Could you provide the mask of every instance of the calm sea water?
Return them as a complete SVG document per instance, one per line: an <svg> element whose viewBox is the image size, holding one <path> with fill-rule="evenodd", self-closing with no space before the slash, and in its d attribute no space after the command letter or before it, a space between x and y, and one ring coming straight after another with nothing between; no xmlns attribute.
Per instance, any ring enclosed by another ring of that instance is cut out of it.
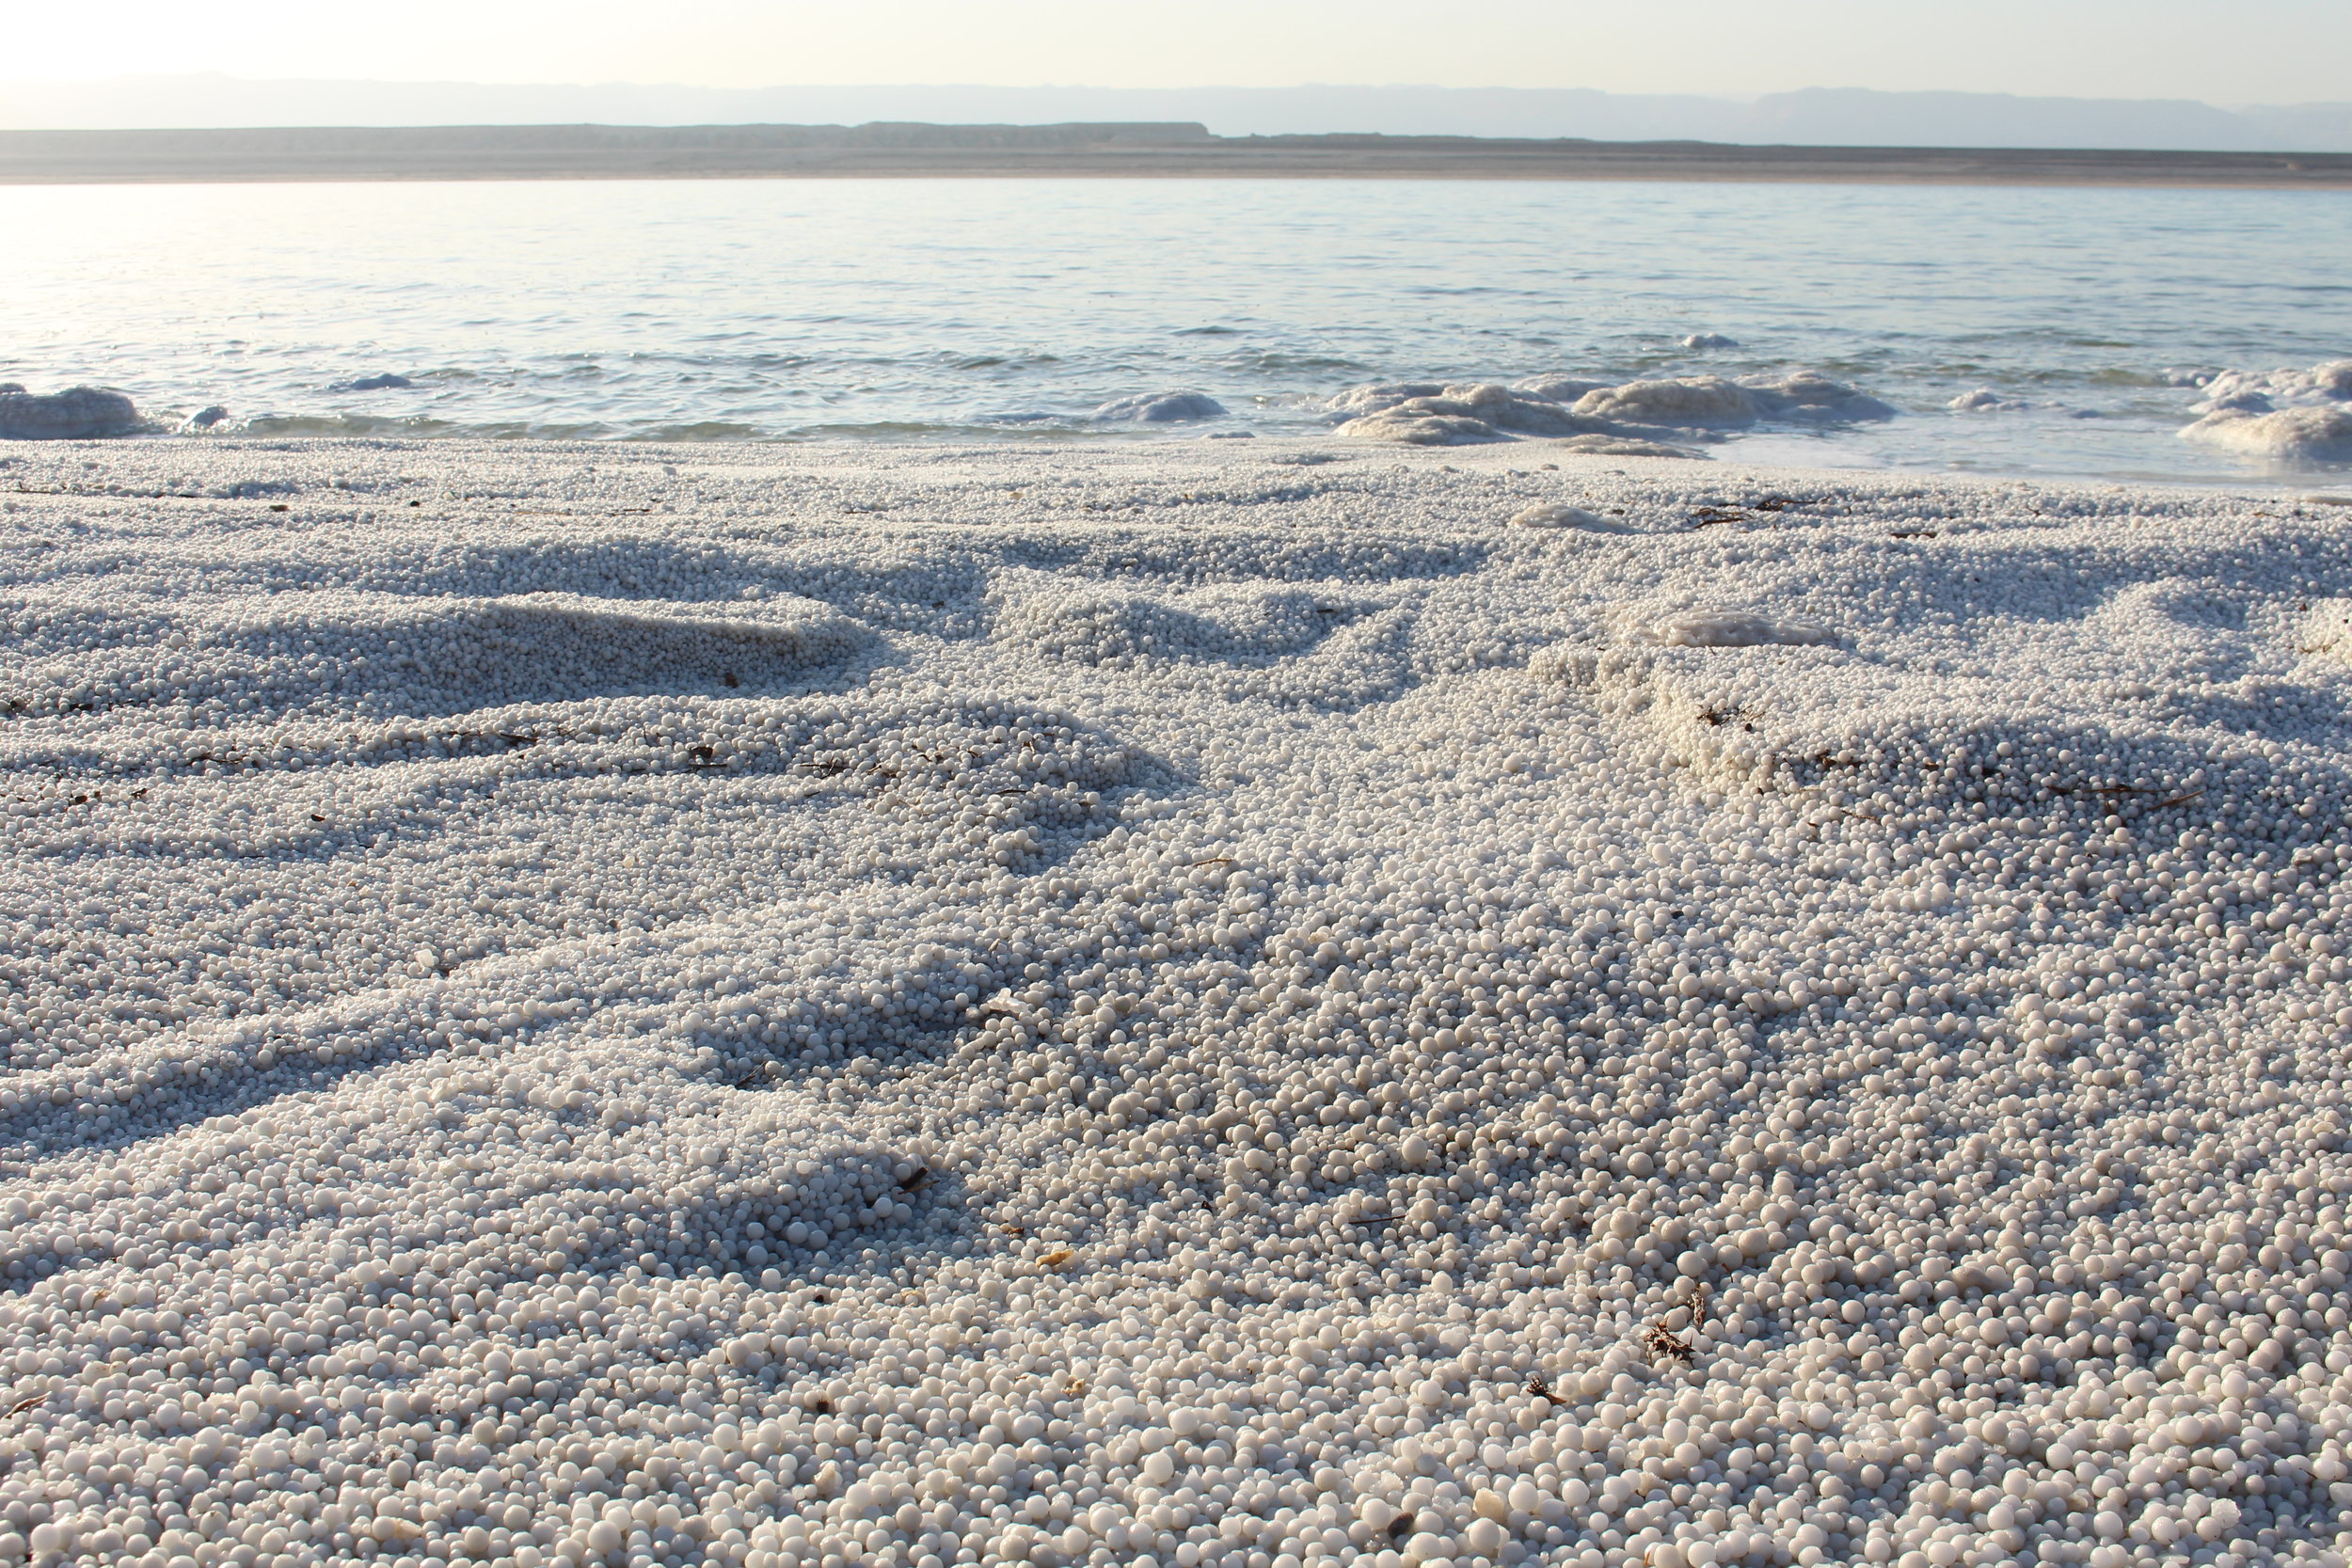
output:
<svg viewBox="0 0 2352 1568"><path fill-rule="evenodd" d="M1820 433L1758 430L1718 449L1726 455L1818 464L2238 483L2307 479L2180 442L2194 372L2303 366L2352 353L2352 193L1521 182L966 180L0 188L0 380L114 385L166 418L225 404L233 429L285 433L645 438L1065 439L1106 434L1083 417L1106 399L1179 388L1209 392L1232 412L1215 425L1133 431L1134 439L1196 439L1212 430L1314 431L1321 398L1367 380L1774 373L1807 366L1857 384L1904 411L1895 420ZM2022 407L1955 414L1946 403L1981 386ZM413 379L410 389L333 389L387 372ZM1726 334L1741 346L1696 353L1679 345L1693 332Z"/></svg>

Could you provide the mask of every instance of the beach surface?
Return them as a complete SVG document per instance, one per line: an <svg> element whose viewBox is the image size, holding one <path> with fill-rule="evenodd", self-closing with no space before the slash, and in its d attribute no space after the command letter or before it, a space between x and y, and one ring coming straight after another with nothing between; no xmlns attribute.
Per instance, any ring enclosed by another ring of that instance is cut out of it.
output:
<svg viewBox="0 0 2352 1568"><path fill-rule="evenodd" d="M2352 1157L2347 1139L2352 511L2343 497L1888 478L1575 452L1551 440L1426 451L1329 439L977 449L149 440L0 446L0 745L9 831L0 837L0 1558L151 1564L1880 1564L2336 1562L2352 1498Z"/></svg>

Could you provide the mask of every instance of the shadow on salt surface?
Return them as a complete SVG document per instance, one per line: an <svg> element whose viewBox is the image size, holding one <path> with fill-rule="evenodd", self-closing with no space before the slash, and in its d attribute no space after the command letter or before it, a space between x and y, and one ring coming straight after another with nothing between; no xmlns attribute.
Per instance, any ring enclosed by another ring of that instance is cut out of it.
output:
<svg viewBox="0 0 2352 1568"><path fill-rule="evenodd" d="M510 961L596 966L676 930L757 910L766 920L830 907L860 887L912 879L973 896L993 877L1046 872L1118 824L1126 800L1179 784L1173 770L1105 732L1021 702L971 698L861 714L825 698L783 704L649 705L629 723L532 746L485 772L417 737L413 762L398 739L337 780L299 752L260 750L247 769L156 783L106 826L86 812L44 862L61 907L99 903L137 930L178 933L105 967L21 979L28 1009L106 996L130 1035L84 1044L52 1037L55 1065L0 1072L0 1147L126 1147L194 1119L240 1112L332 1079L450 1049L449 987L501 988ZM799 1058L792 1028L860 1013L868 988L853 964L830 962L810 977L781 979L712 1008L701 1040L714 1051L708 1071L732 1084L788 1085ZM203 908L169 907L122 884L126 866L217 860L226 877L199 885ZM139 978L149 961L206 971L201 1007L164 1010ZM961 1017L918 1011L869 1041L929 1051ZM371 824L358 843L321 820L320 804ZM111 1092L93 1101L86 1080L102 1054ZM682 978L662 993L683 1012L700 1000ZM715 863L737 873L718 879L693 872ZM746 1010L768 1021L743 1033Z"/></svg>
<svg viewBox="0 0 2352 1568"><path fill-rule="evenodd" d="M1360 597L1343 585L1273 589L1228 586L1148 593L1089 583L1072 585L1042 574L1022 573L1002 578L991 599L999 609L993 635L1001 642L1027 648L1048 660L1149 678L1174 678L1195 692L1206 688L1230 700L1258 699L1332 709L1351 708L1392 698L1417 678L1412 638L1414 609Z"/></svg>
<svg viewBox="0 0 2352 1568"><path fill-rule="evenodd" d="M775 689L838 668L875 644L874 633L861 622L815 601L769 599L744 606L612 599L550 593L484 598L430 598L318 592L240 602L209 615L146 618L99 651L50 657L20 667L5 705L17 714L102 710L128 706L183 706L215 721L252 711L346 712L373 718L458 713L516 703L626 695Z"/></svg>
<svg viewBox="0 0 2352 1568"><path fill-rule="evenodd" d="M1359 593L1403 580L1454 578L1473 574L1486 566L1495 549L1492 541L1389 535L1368 527L1310 529L1294 526L1261 532L1244 523L1200 531L1105 529L1074 544L1068 536L993 536L988 563L1006 569L1053 573L1059 580L1087 578L1111 582L1141 581L1154 586L1222 584L1337 584ZM1332 494L1327 486L1277 483L1254 490L1230 489L1215 498L1228 507L1282 506Z"/></svg>
<svg viewBox="0 0 2352 1568"><path fill-rule="evenodd" d="M933 1176L918 1149L873 1139L815 1097L752 1096L689 1084L652 1102L644 1076L596 1088L563 1062L444 1058L381 1069L397 1102L331 1094L288 1098L247 1120L248 1132L193 1149L162 1135L129 1152L145 1175L143 1196L100 1190L70 1227L18 1226L0 1233L0 1272L12 1288L117 1259L140 1266L124 1236L249 1249L299 1231L362 1283L465 1273L490 1286L573 1270L610 1275L632 1267L804 1270L830 1247L836 1261L857 1247L927 1243L964 1226L961 1182ZM427 1370L394 1383L439 1412L468 1414L462 1379ZM490 1141L408 1164L398 1154L452 1127L491 1128ZM310 1178L249 1185L237 1156L247 1152ZM558 1199L609 1211L616 1223L581 1231L566 1228ZM247 1335L257 1354L277 1350L267 1332ZM518 1046L515 1027L491 1025L484 1033Z"/></svg>
<svg viewBox="0 0 2352 1568"><path fill-rule="evenodd" d="M2072 797L2106 810L2210 816L2224 795L2270 800L2289 807L2352 796L2352 775L2336 750L2308 744L2309 711L2281 720L2275 705L2223 691L2171 712L2146 702L2152 689L2117 682L2104 670L2070 678L2061 668L1969 676L1818 646L1676 647L1629 643L1602 648L1554 646L1530 661L1531 677L1583 693L1612 730L1695 787L1730 794L1813 796L1831 805L1907 809L1963 800L2032 803ZM2261 729L2305 736L2291 749L2233 721L2244 709L2264 715ZM2328 700L2328 716L2343 722L2341 705Z"/></svg>
<svg viewBox="0 0 2352 1568"><path fill-rule="evenodd" d="M1089 584L1073 585L1042 573L1014 572L1000 578L989 595L997 611L993 634L997 641L1024 645L1055 661L1118 668L1158 663L1222 663L1264 666L1309 652L1333 633L1378 607L1343 591L1227 587L1147 593Z"/></svg>

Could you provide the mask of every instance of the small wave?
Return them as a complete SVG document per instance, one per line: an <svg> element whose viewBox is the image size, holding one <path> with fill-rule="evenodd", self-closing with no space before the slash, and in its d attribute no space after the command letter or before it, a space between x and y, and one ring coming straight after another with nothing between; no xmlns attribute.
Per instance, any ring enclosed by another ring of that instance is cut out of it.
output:
<svg viewBox="0 0 2352 1568"><path fill-rule="evenodd" d="M755 438L763 434L760 427L737 421L704 420L661 426L628 437L633 440L691 442L722 441Z"/></svg>

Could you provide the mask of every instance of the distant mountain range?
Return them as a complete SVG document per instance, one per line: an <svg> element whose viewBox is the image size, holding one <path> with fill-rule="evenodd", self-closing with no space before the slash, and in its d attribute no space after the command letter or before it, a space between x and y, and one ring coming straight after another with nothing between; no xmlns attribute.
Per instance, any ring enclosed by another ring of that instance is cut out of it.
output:
<svg viewBox="0 0 2352 1568"><path fill-rule="evenodd" d="M2181 150L2352 151L2352 103L2225 108L2188 100L2110 100L1820 88L1740 100L1723 97L1615 94L1593 90L1399 87L1200 87L1166 89L927 86L803 87L731 89L620 84L569 86L307 80L244 80L218 74L125 78L82 83L0 81L0 129L479 125L580 123L657 125L901 122L1038 124L1075 121L1199 121L1219 135L1344 133L1647 140L1681 138L1750 145L2097 149Z"/></svg>

